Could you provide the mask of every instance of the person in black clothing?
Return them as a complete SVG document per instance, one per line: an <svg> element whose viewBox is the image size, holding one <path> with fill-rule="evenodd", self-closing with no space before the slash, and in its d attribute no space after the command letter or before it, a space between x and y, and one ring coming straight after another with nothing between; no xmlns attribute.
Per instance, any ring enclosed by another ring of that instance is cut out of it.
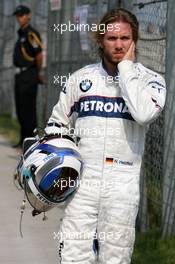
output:
<svg viewBox="0 0 175 264"><path fill-rule="evenodd" d="M31 13L30 9L26 6L21 5L16 8L13 14L16 18L20 26L18 33L18 39L16 43L14 48L13 61L16 67L15 82L15 100L16 112L19 123L21 128L20 133L20 142L12 147L21 147L23 142L24 138L33 136L33 130L37 127L36 107L36 103L37 91L38 83L43 83L43 79L40 73L43 57L42 52L43 46L41 41L40 34L29 24L31 19Z"/></svg>

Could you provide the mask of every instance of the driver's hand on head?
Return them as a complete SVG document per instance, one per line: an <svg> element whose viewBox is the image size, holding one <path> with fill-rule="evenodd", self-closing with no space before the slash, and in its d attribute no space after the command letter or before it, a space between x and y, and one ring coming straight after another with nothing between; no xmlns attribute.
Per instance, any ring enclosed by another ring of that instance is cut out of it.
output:
<svg viewBox="0 0 175 264"><path fill-rule="evenodd" d="M127 52L123 58L122 60L130 60L134 62L135 60L135 44L133 40Z"/></svg>

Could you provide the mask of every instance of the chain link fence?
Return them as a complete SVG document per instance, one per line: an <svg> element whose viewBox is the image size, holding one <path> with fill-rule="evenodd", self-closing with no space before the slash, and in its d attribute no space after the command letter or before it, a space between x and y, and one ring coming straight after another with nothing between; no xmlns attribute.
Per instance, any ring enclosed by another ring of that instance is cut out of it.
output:
<svg viewBox="0 0 175 264"><path fill-rule="evenodd" d="M142 165L141 180L141 201L138 219L138 226L143 231L154 228L161 228L162 203L163 175L163 142L164 112L155 122L151 124L147 133L146 138L145 152ZM166 34L167 1L146 1L132 0L128 5L128 1L124 1L124 7L130 9L137 17L139 21L140 31L139 39L137 47L137 60L149 68L165 76Z"/></svg>
<svg viewBox="0 0 175 264"><path fill-rule="evenodd" d="M0 81L1 79L0 86L0 101L1 99L0 110L2 112L12 112L13 102L13 95L12 97L13 91L12 89L13 85L13 78L9 78L9 76L13 76L12 57L12 52L15 35L15 24L12 18L11 17L11 13L12 15L14 5L13 4L11 5L9 1L0 1L0 14L1 12L0 19L1 30L0 35L0 51L1 49L0 56Z"/></svg>
<svg viewBox="0 0 175 264"><path fill-rule="evenodd" d="M169 89L166 109L158 120L151 124L147 133L145 153L143 161L141 176L141 198L140 209L138 219L138 227L142 232L154 228L162 229L163 236L174 233L175 210L174 161L174 152L175 148L174 141L174 108L173 104L174 94L174 56L175 51L174 44L174 35L169 32L173 32L175 4L172 0L159 0L153 1L145 0L141 1L137 0L133 0L129 1L125 0L75 0L53 1L33 0L23 1L1 0L0 5L1 14L0 19L1 28L0 39L1 54L0 57L0 97L1 103L0 108L0 112L7 112L14 113L13 100L13 83L14 69L12 65L12 52L16 36L17 26L11 14L17 4L23 4L27 5L31 8L33 15L32 24L38 29L47 48L45 51L47 89L40 87L38 101L38 115L40 119L40 123L44 126L47 119L50 116L53 105L57 102L60 91L71 73L85 65L96 62L98 58L95 45L91 39L92 28L80 29L79 24L86 24L90 26L97 23L105 12L114 7L124 7L136 14L140 24L140 34L137 49L137 59L147 67L154 70L167 77L167 82ZM167 9L169 13L168 18L168 28L167 25Z"/></svg>
<svg viewBox="0 0 175 264"><path fill-rule="evenodd" d="M175 35L173 34L174 30L175 18L174 13L175 15L175 4L173 0L168 0L167 38L166 58L166 80L168 89L167 100L165 109L164 132L164 146L163 165L164 163L163 172L164 177L163 180L163 203L162 226L162 231L163 237L168 236L175 234L175 118L174 120L175 112L175 106L174 102L175 98L175 48L174 44L175 42Z"/></svg>

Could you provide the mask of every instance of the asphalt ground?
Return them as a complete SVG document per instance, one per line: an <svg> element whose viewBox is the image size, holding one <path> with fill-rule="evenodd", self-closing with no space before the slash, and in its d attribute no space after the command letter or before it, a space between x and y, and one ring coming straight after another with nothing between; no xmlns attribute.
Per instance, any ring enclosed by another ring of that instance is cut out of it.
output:
<svg viewBox="0 0 175 264"><path fill-rule="evenodd" d="M20 210L25 192L17 190L13 182L13 175L20 156L20 149L16 150L12 148L9 142L0 135L0 263L5 264L54 264L58 263L58 240L56 235L59 229L59 221L61 217L61 209L55 208L47 212L46 216L49 218L45 221L43 221L43 214L34 217L31 215L32 209L28 202L26 204L26 208L24 211L22 223L22 230L23 238L21 238L20 231Z"/></svg>

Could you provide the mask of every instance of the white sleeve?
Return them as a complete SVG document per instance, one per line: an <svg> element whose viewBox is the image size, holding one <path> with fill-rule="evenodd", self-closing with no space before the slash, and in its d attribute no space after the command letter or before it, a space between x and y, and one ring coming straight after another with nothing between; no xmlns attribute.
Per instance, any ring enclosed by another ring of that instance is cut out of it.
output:
<svg viewBox="0 0 175 264"><path fill-rule="evenodd" d="M120 75L120 82L121 94L133 118L141 125L147 124L154 120L159 115L163 108L165 103L166 93L165 81L164 81L163 77L156 73L154 74L150 74L145 71L140 73L140 77L136 70L132 61L128 60L124 60L118 64L118 67Z"/></svg>
<svg viewBox="0 0 175 264"><path fill-rule="evenodd" d="M78 98L77 93L77 87L76 82L72 76L72 78L70 77L66 84L60 93L60 97L58 102L53 108L52 113L48 121L47 126L45 129L46 134L70 134L68 135L73 134L73 132L72 128L74 127L75 117L74 112L77 112L77 102Z"/></svg>

